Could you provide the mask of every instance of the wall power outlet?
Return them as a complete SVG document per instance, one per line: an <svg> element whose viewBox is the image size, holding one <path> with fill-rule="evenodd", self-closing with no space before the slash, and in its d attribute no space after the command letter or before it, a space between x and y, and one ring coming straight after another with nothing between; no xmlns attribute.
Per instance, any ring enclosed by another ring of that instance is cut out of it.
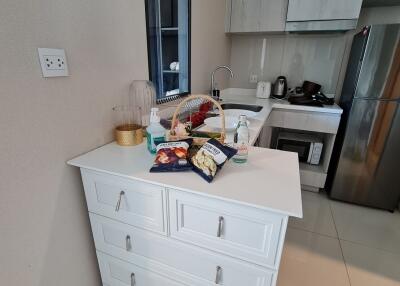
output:
<svg viewBox="0 0 400 286"><path fill-rule="evenodd" d="M64 49L56 49L42 48L38 48L39 58L42 70L43 77L54 77L67 76L69 75L68 70L65 52Z"/></svg>
<svg viewBox="0 0 400 286"><path fill-rule="evenodd" d="M258 81L258 75L256 74L251 74L249 79L250 83L257 83Z"/></svg>

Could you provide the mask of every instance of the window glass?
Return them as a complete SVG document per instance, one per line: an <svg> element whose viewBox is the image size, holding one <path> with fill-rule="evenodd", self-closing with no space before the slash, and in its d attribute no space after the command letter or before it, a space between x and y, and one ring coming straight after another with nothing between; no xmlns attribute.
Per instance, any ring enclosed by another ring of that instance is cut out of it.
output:
<svg viewBox="0 0 400 286"><path fill-rule="evenodd" d="M156 87L157 93L157 102L160 103L175 99L190 92L190 0L145 0L146 4L147 31L148 45L149 67L150 79Z"/></svg>

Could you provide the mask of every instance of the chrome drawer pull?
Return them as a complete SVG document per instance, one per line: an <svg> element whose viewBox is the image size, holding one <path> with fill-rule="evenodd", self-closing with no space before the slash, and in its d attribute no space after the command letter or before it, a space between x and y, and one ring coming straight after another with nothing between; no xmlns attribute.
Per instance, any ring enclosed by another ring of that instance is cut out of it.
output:
<svg viewBox="0 0 400 286"><path fill-rule="evenodd" d="M119 195L119 198L116 205L115 211L117 212L119 211L122 197L125 193L124 191L121 191Z"/></svg>
<svg viewBox="0 0 400 286"><path fill-rule="evenodd" d="M222 231L224 219L221 215L219 218L218 230L217 233L217 237L221 237L222 233Z"/></svg>
<svg viewBox="0 0 400 286"><path fill-rule="evenodd" d="M215 284L219 284L221 279L221 275L222 269L219 265L218 267L217 265L216 270Z"/></svg>
<svg viewBox="0 0 400 286"><path fill-rule="evenodd" d="M131 238L128 234L126 237L126 250L129 251L132 249L131 240Z"/></svg>
<svg viewBox="0 0 400 286"><path fill-rule="evenodd" d="M135 278L135 274L133 273L131 273L131 286L135 286L136 284Z"/></svg>

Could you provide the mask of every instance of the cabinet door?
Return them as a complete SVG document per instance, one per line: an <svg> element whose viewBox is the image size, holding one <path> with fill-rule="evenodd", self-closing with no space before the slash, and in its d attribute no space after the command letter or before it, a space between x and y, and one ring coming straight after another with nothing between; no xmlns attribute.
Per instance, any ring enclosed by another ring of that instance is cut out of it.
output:
<svg viewBox="0 0 400 286"><path fill-rule="evenodd" d="M174 281L145 269L136 265L128 263L113 257L100 252L97 252L98 261L101 274L102 282L103 280L103 286L109 285L116 286L157 286L161 285L166 286L184 286L184 284Z"/></svg>
<svg viewBox="0 0 400 286"><path fill-rule="evenodd" d="M287 17L287 21L301 21L324 20L332 20L353 19L357 19L359 16L362 0L289 0L288 10Z"/></svg>
<svg viewBox="0 0 400 286"><path fill-rule="evenodd" d="M108 174L81 169L82 176L87 203L89 211L104 216L129 224L164 234L166 233L166 221L164 199L164 188L159 186Z"/></svg>
<svg viewBox="0 0 400 286"><path fill-rule="evenodd" d="M255 32L259 30L259 19L260 14L261 0L231 0L231 15L230 32Z"/></svg>
<svg viewBox="0 0 400 286"><path fill-rule="evenodd" d="M287 0L228 0L227 11L231 16L226 20L231 22L227 23L227 27L230 27L230 32L263 32L284 31L285 27L287 7Z"/></svg>
<svg viewBox="0 0 400 286"><path fill-rule="evenodd" d="M198 196L173 190L169 190L169 197L171 233L171 237L232 256L257 263L274 269L278 268L282 245L286 228L287 218L281 215L221 201Z"/></svg>
<svg viewBox="0 0 400 286"><path fill-rule="evenodd" d="M268 31L272 32L277 31L284 31L285 29L286 18L288 2L285 0L261 0L261 5L259 13L260 13L260 25L259 30L260 32L264 31Z"/></svg>

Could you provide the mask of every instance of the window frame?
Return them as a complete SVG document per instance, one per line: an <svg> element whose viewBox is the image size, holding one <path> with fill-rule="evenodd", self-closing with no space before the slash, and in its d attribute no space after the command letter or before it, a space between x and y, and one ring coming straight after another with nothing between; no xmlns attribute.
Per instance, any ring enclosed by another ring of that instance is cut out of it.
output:
<svg viewBox="0 0 400 286"><path fill-rule="evenodd" d="M188 91L184 92L168 97L163 96L163 98L158 98L157 94L158 92L158 87L156 87L157 91L156 92L156 104L162 104L168 102L174 101L191 94L191 85L192 81L191 74L191 38L192 30L192 0L188 0L188 28L187 26L188 34L187 36L188 40L188 49L187 53L188 65ZM149 1L163 1L161 0L144 0L145 4L146 31L146 36L148 65L148 69L149 81L151 81L153 77L151 65L151 53L149 52L150 42L149 32L150 28L149 24L150 20L149 7ZM181 0L176 0L179 1Z"/></svg>

